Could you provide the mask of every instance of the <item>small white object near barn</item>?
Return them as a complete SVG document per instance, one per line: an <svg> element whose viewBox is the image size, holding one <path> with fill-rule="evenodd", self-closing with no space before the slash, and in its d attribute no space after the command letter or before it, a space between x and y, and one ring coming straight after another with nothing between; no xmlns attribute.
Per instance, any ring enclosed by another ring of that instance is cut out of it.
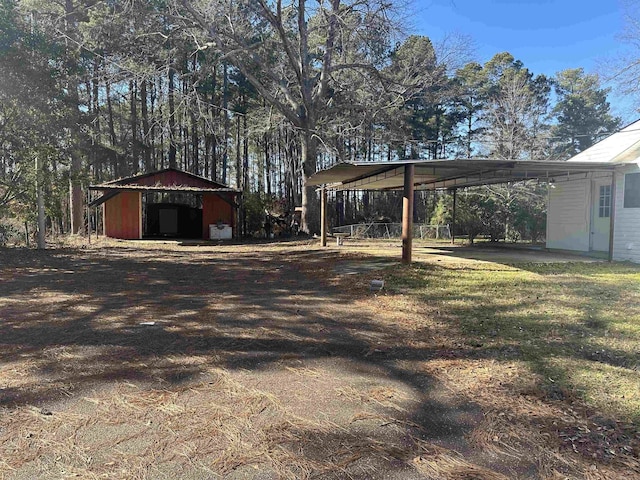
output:
<svg viewBox="0 0 640 480"><path fill-rule="evenodd" d="M615 173L593 172L586 174L581 178L569 177L565 178L557 177L549 190L546 248L590 252L609 252L612 243L612 259L617 260L628 260L640 263L640 119L571 158L568 162L589 162L600 163L605 162L615 165Z"/></svg>
<svg viewBox="0 0 640 480"><path fill-rule="evenodd" d="M227 239L232 239L232 227L227 224L209 224L209 238L213 240L214 239L218 240Z"/></svg>

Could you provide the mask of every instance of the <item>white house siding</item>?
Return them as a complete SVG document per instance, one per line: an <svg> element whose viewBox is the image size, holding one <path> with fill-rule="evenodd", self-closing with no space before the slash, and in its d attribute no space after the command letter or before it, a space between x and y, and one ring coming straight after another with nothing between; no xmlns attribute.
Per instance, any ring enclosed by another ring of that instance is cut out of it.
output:
<svg viewBox="0 0 640 480"><path fill-rule="evenodd" d="M629 173L635 173L640 171L640 169L637 164L630 164L616 174L615 222L614 227L614 249L613 256L614 260L628 260L640 263L640 208L624 208L624 174Z"/></svg>
<svg viewBox="0 0 640 480"><path fill-rule="evenodd" d="M549 190L546 244L547 248L582 251L589 251L590 197L591 179L583 179L558 182Z"/></svg>

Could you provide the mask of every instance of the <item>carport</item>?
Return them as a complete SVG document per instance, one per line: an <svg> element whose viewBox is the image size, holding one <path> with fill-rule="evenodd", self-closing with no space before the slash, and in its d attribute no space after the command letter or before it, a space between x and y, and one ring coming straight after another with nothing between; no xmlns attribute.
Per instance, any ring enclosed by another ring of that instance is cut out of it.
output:
<svg viewBox="0 0 640 480"><path fill-rule="evenodd" d="M308 179L307 185L321 187L321 246L327 246L327 191L359 190L378 191L403 190L402 235L402 261L409 264L412 259L412 243L414 190L447 190L453 193L454 202L453 221L455 225L456 191L461 188L494 184L536 180L548 182L561 182L587 177L597 172L608 174L614 179L615 164L600 162L530 161L510 161L490 159L442 159L438 160L413 160L389 162L349 162L339 163L327 169L317 172ZM613 224L615 215L611 215L611 236L614 231ZM611 248L609 254L611 260L613 252Z"/></svg>

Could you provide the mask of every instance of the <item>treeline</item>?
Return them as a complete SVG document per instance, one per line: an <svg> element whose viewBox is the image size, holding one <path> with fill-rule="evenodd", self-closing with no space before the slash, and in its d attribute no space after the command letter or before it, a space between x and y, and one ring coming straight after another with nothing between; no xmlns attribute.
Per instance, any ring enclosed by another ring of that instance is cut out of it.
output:
<svg viewBox="0 0 640 480"><path fill-rule="evenodd" d="M552 78L535 74L509 53L499 53L486 63L460 62L471 54L464 44L434 45L428 37L398 35L399 18L390 2L371 0L358 1L260 0L231 2L154 0L117 1L77 0L0 0L0 222L4 225L35 225L36 183L43 189L48 230L54 233L82 232L88 184L173 166L240 188L245 193L244 226L246 235L258 231L264 210L276 204L283 211L303 206L302 231L316 232L315 191L304 188L304 180L318 169L339 161L368 161L419 158L483 157L509 159L567 159L618 127L598 78L579 69L562 71ZM386 194L346 194L334 199L334 222L352 222L396 215L397 196ZM495 187L466 195L480 195L467 209L487 204L488 213L477 214L501 220L503 231L513 224L512 204L538 205L539 188L499 190ZM445 220L447 199L420 193L419 221Z"/></svg>

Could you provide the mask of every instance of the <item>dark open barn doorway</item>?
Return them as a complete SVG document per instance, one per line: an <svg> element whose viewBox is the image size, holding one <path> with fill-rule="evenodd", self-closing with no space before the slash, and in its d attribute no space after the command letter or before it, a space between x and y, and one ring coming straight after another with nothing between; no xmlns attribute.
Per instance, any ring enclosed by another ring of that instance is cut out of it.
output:
<svg viewBox="0 0 640 480"><path fill-rule="evenodd" d="M202 196L198 194L166 192L149 192L143 194L142 212L143 216L143 238L176 238L197 239L202 238L202 221L203 217Z"/></svg>

